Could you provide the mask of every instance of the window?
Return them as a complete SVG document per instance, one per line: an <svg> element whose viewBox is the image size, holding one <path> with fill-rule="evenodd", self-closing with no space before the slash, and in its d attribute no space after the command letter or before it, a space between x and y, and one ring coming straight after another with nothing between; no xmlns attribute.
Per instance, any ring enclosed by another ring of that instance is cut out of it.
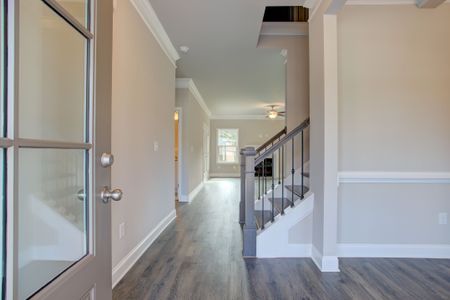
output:
<svg viewBox="0 0 450 300"><path fill-rule="evenodd" d="M238 163L238 156L239 150L238 139L239 133L238 129L218 129L217 134L217 162L226 164L227 163Z"/></svg>

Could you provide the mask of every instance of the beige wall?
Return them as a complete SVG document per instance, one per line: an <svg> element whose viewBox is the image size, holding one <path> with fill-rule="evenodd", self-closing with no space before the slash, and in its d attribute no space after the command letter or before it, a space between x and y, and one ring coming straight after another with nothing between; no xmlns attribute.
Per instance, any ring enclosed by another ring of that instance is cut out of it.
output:
<svg viewBox="0 0 450 300"><path fill-rule="evenodd" d="M450 87L450 4L445 4L438 8L423 10L411 6L346 6L339 15L339 163L340 171L389 172L450 172ZM450 242L449 225L438 225L438 212L450 212L450 185L418 184L342 184L339 193L339 243L386 243L437 244Z"/></svg>
<svg viewBox="0 0 450 300"><path fill-rule="evenodd" d="M112 172L112 186L122 188L124 193L123 200L112 204L112 263L113 267L151 232L161 220L174 210L174 139L173 116L175 104L175 68L164 53L155 39L129 1L118 1L114 14L113 78L112 121L112 151L116 157ZM119 226L123 221L126 225L124 238L119 240ZM158 150L154 151L154 142L159 144Z"/></svg>
<svg viewBox="0 0 450 300"><path fill-rule="evenodd" d="M322 265L321 255L333 258L337 252L336 246L337 232L337 189L336 185L337 173L337 119L338 115L337 106L337 51L336 16L324 14L332 1L321 1L320 6L309 24L310 66L310 110L311 120L310 149L311 189L315 195L315 203L313 217L313 227L312 242L314 247L319 253L315 254L317 263ZM338 260L328 260L329 266L323 269L336 270Z"/></svg>
<svg viewBox="0 0 450 300"><path fill-rule="evenodd" d="M235 176L239 176L240 172L239 162L235 164L218 164L216 155L217 141L217 129L222 128L235 128L239 129L239 148L242 148L246 146L259 146L276 134L278 132L284 128L284 120L211 120L211 133L210 162L210 175L213 176L231 175Z"/></svg>
<svg viewBox="0 0 450 300"><path fill-rule="evenodd" d="M203 179L203 172L204 162L203 157L204 153L203 146L203 130L205 124L209 128L209 120L208 116L198 103L194 96L188 89L184 88L185 89L176 89L176 106L181 108L182 143L181 144L181 183L181 195L186 196L202 183Z"/></svg>
<svg viewBox="0 0 450 300"><path fill-rule="evenodd" d="M286 82L286 125L289 131L296 127L309 117L309 53L308 36L269 36L261 35L257 47L268 48L287 49Z"/></svg>

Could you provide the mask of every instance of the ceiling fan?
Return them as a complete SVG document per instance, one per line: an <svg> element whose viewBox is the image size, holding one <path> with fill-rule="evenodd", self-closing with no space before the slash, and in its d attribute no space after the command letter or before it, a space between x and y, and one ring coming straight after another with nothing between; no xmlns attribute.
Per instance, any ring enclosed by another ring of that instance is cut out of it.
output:
<svg viewBox="0 0 450 300"><path fill-rule="evenodd" d="M281 106L275 105L268 105L265 107L269 108L266 112L266 118L273 119L277 118L279 116L285 116L285 111L277 111L276 109Z"/></svg>

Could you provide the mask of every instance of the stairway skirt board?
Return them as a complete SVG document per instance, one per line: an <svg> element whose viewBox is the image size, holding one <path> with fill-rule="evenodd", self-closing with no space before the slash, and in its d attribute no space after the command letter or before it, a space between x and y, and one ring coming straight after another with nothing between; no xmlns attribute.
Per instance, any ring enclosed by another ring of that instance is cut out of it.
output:
<svg viewBox="0 0 450 300"><path fill-rule="evenodd" d="M314 195L309 189L309 173L307 168L305 168L303 179L303 186L297 183L302 183L301 171L299 168L294 174L294 185L292 185L292 175L290 174L283 180L284 186L280 183L276 182L273 194L271 189L264 195L255 201L255 210L254 215L255 223L257 227L256 256L262 258L291 257L312 257L312 248L311 244L299 244L289 243L289 230L294 226L312 214L314 205ZM274 218L272 221L272 208L273 207ZM264 201L264 210L262 209Z"/></svg>

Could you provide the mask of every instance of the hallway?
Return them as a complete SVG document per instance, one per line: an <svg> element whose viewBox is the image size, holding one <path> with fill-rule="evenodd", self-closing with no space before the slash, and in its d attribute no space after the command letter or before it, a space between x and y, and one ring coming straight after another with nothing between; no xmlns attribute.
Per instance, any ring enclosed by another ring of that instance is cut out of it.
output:
<svg viewBox="0 0 450 300"><path fill-rule="evenodd" d="M450 260L414 259L340 259L341 273L320 273L311 259L243 259L241 253L241 231L238 222L239 179L215 179L209 181L191 204L178 205L176 220L161 235L113 290L113 299L288 299L450 299Z"/></svg>

